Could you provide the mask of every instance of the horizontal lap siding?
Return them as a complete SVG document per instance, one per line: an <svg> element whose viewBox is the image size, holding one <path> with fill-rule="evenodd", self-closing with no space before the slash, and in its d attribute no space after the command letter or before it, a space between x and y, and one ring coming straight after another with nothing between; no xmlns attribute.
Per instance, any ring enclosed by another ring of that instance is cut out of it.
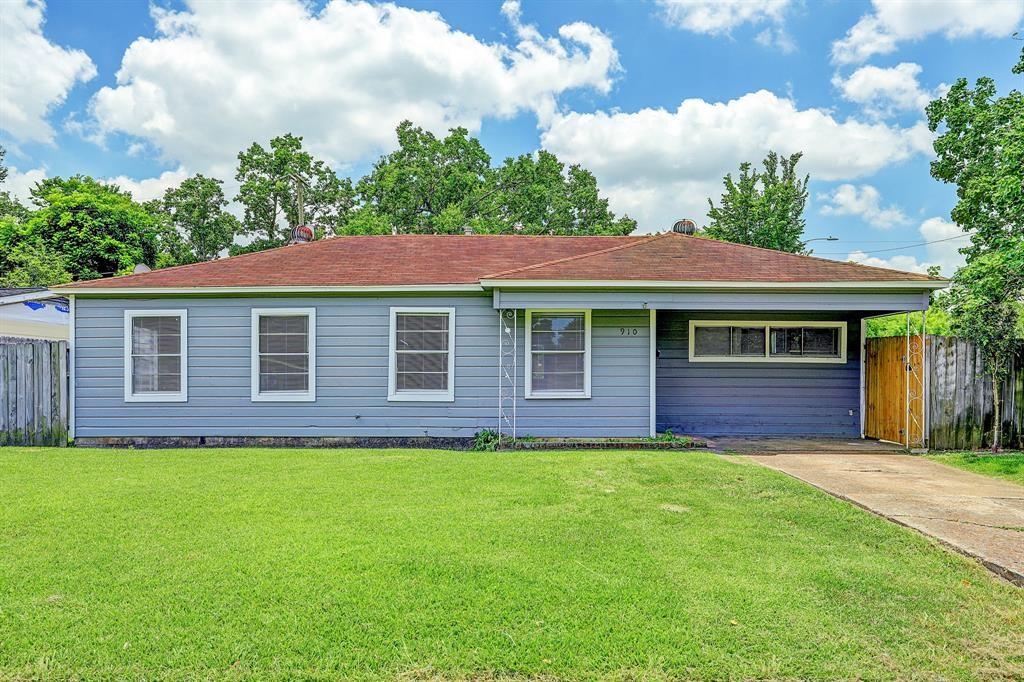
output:
<svg viewBox="0 0 1024 682"><path fill-rule="evenodd" d="M675 432L711 435L768 435L858 437L860 429L859 319L840 316L773 313L757 316L732 314L724 315L662 311L658 313L657 418L659 430L671 429ZM847 320L847 362L843 364L759 363L692 363L688 361L689 319L716 319L821 320Z"/></svg>
<svg viewBox="0 0 1024 682"><path fill-rule="evenodd" d="M403 436L470 437L480 429L496 428L498 318L487 297L464 297L102 300L81 298L76 302L76 434L83 437L144 436ZM587 436L636 433L646 427L648 398L635 384L641 381L646 392L646 342L635 338L627 353L605 330L621 321L620 314L594 312L593 399L586 401L519 401L520 432L539 436L560 435ZM387 402L389 310L391 306L456 307L455 402ZM250 398L250 310L255 307L315 307L317 311L316 402L252 402ZM123 397L123 322L125 309L182 309L188 309L188 401L184 403L125 403ZM619 409L618 395L631 407ZM524 365L521 345L520 368Z"/></svg>

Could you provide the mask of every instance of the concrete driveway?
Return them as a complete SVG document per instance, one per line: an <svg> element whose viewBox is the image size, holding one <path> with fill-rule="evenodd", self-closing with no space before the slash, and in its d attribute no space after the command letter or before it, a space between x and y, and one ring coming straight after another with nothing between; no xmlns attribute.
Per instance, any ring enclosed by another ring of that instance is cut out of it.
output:
<svg viewBox="0 0 1024 682"><path fill-rule="evenodd" d="M891 520L924 533L965 554L979 559L985 566L1018 585L1024 586L1024 486L956 469L916 456L891 453L808 453L750 454L750 458L765 466L785 473Z"/></svg>

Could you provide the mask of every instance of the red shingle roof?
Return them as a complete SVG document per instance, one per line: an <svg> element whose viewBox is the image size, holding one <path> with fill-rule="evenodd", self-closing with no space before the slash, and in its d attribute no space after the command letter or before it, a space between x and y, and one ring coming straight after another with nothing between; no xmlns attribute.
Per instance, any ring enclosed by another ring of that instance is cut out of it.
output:
<svg viewBox="0 0 1024 682"><path fill-rule="evenodd" d="M602 237L568 237L504 235L442 235L348 236L294 245L202 263L68 285L74 289L236 287L318 287L477 284L483 279L510 280L605 280L801 282L933 281L927 276L791 254L669 233L654 236Z"/></svg>

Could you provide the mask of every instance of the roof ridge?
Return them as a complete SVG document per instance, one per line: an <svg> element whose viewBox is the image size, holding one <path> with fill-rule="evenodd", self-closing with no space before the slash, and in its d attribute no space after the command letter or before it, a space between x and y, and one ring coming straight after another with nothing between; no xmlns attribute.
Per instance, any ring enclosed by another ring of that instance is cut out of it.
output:
<svg viewBox="0 0 1024 682"><path fill-rule="evenodd" d="M480 277L480 280L495 278L533 269L581 259L638 246L652 242L664 237L666 233L660 233L644 238L639 238L635 241L607 248L552 260L486 275ZM629 235L620 235L623 237L629 237Z"/></svg>
<svg viewBox="0 0 1024 682"><path fill-rule="evenodd" d="M948 278L936 277L919 273L910 273L892 268L886 268L848 261L841 261L808 254L801 254L734 242L729 242L700 235L686 235L670 232L664 234L676 234L680 237L701 239L706 242L733 246L772 253L771 254L792 256L809 259L819 262L849 266L891 273L908 274L916 274L933 281L946 281Z"/></svg>

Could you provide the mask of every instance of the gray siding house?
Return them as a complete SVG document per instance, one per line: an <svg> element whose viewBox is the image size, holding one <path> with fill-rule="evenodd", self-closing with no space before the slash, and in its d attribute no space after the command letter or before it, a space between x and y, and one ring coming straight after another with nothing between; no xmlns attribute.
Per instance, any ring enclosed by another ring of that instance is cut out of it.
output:
<svg viewBox="0 0 1024 682"><path fill-rule="evenodd" d="M873 315L926 309L930 292L945 285L942 279L724 243L671 232L647 237L552 237L484 235L339 237L198 264L54 288L72 301L72 430L82 444L113 444L144 441L243 442L247 438L469 438L484 429L541 437L644 437L663 430L700 435L785 435L855 437L862 435L863 319Z"/></svg>

